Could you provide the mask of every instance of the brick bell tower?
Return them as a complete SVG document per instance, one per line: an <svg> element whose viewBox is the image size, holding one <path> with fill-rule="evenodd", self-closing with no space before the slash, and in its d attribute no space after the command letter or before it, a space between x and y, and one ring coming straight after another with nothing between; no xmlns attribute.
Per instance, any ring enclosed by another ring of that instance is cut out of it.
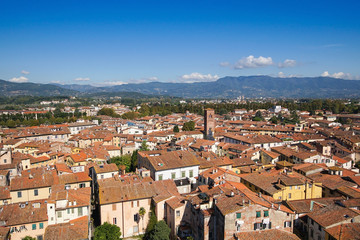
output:
<svg viewBox="0 0 360 240"><path fill-rule="evenodd" d="M214 140L215 122L215 114L214 109L211 109L209 108L204 110L204 139Z"/></svg>

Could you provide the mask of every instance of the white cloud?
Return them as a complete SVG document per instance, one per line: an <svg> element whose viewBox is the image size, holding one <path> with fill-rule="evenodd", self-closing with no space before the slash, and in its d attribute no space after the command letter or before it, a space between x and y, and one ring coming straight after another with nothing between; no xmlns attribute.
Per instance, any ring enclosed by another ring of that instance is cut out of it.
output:
<svg viewBox="0 0 360 240"><path fill-rule="evenodd" d="M219 65L223 67L226 67L232 65L228 62L221 62Z"/></svg>
<svg viewBox="0 0 360 240"><path fill-rule="evenodd" d="M17 78L16 77L9 79L10 82L21 83L28 82L28 78L24 77L25 76L21 76Z"/></svg>
<svg viewBox="0 0 360 240"><path fill-rule="evenodd" d="M73 79L76 81L90 81L90 78L86 77L86 78L79 77L77 78Z"/></svg>
<svg viewBox="0 0 360 240"><path fill-rule="evenodd" d="M62 81L55 80L50 82L51 83L61 84L64 85L60 82Z"/></svg>
<svg viewBox="0 0 360 240"><path fill-rule="evenodd" d="M349 73L340 72L331 74L327 71L326 71L321 74L322 77L329 77L345 79L350 80L360 80L360 76L354 76Z"/></svg>
<svg viewBox="0 0 360 240"><path fill-rule="evenodd" d="M26 75L30 74L30 72L25 70L22 70L21 73L25 75Z"/></svg>
<svg viewBox="0 0 360 240"><path fill-rule="evenodd" d="M261 56L257 58L252 55L248 56L241 59L235 63L234 68L236 69L255 68L264 67L269 66L274 64L274 63L271 57L263 57Z"/></svg>
<svg viewBox="0 0 360 240"><path fill-rule="evenodd" d="M278 63L278 67L280 68L293 67L297 65L297 64L296 60L286 59L284 62Z"/></svg>
<svg viewBox="0 0 360 240"><path fill-rule="evenodd" d="M129 84L127 82L117 81L112 81L108 82L105 82L101 85L111 86L120 85Z"/></svg>
<svg viewBox="0 0 360 240"><path fill-rule="evenodd" d="M210 81L215 81L220 78L219 77L218 75L205 74L197 73L199 72L195 72L190 74L186 74L180 77L183 82L187 82L189 83L193 82Z"/></svg>
<svg viewBox="0 0 360 240"><path fill-rule="evenodd" d="M153 81L157 81L159 79L156 77L151 77L149 78L148 79L148 80Z"/></svg>
<svg viewBox="0 0 360 240"><path fill-rule="evenodd" d="M282 78L290 78L297 77L301 77L302 75L293 74L287 75L285 73L281 72L280 71L277 75L277 77Z"/></svg>

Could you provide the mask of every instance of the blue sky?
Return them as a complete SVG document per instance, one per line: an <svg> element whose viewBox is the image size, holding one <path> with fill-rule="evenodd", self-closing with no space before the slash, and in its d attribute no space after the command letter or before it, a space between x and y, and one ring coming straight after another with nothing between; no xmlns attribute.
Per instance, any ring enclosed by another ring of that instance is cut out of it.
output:
<svg viewBox="0 0 360 240"><path fill-rule="evenodd" d="M220 77L264 74L274 76L330 76L360 80L360 20L359 15L360 1L204 1L65 1L4 1L0 2L0 79L22 82L26 81L44 83L49 82L106 85L152 81L179 82L213 81Z"/></svg>

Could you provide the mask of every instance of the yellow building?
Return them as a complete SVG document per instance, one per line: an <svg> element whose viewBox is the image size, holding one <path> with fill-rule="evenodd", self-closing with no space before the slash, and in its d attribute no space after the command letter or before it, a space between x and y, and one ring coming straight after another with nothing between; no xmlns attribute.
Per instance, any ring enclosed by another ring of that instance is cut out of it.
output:
<svg viewBox="0 0 360 240"><path fill-rule="evenodd" d="M271 170L270 172L256 173L250 174L242 177L241 182L245 184L247 187L253 191L271 196L275 199L280 200L297 200L315 198L322 198L322 188L321 183L318 183L299 174L294 172L286 173L280 170Z"/></svg>

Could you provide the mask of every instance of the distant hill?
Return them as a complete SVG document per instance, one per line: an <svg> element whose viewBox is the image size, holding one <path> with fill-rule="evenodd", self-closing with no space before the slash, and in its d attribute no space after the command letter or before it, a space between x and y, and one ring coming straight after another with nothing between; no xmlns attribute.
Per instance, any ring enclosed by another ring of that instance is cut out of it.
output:
<svg viewBox="0 0 360 240"><path fill-rule="evenodd" d="M62 96L77 95L79 92L62 88L51 84L41 84L28 82L26 83L16 83L3 80L0 80L0 95L3 96L29 95L36 96Z"/></svg>
<svg viewBox="0 0 360 240"><path fill-rule="evenodd" d="M92 93L99 92L100 88L87 84L86 85L78 84L53 84L53 85L66 89L77 91L85 93Z"/></svg>
<svg viewBox="0 0 360 240"><path fill-rule="evenodd" d="M260 97L309 98L353 98L360 97L360 81L340 79L325 77L282 78L266 76L241 76L239 77L225 77L213 82L177 83L154 82L135 84L126 84L108 87L97 87L90 85L85 85L73 84L69 85L49 84L21 83L16 83L0 80L0 94L5 96L22 95L50 96L67 95L102 96L120 96L120 92L134 92L149 95L164 95L187 98L234 98L241 96L256 98ZM129 93L121 97L143 97L145 96Z"/></svg>
<svg viewBox="0 0 360 240"><path fill-rule="evenodd" d="M138 84L128 84L120 85L109 88L100 88L104 91L126 91L139 92L147 94L152 94L167 95L188 98L235 98L241 95L248 97L274 97L297 98L332 98L355 97L360 97L360 81L339 79L326 77L289 78L281 78L266 76L242 76L238 77L225 77L213 82L181 83L172 83L154 82Z"/></svg>

